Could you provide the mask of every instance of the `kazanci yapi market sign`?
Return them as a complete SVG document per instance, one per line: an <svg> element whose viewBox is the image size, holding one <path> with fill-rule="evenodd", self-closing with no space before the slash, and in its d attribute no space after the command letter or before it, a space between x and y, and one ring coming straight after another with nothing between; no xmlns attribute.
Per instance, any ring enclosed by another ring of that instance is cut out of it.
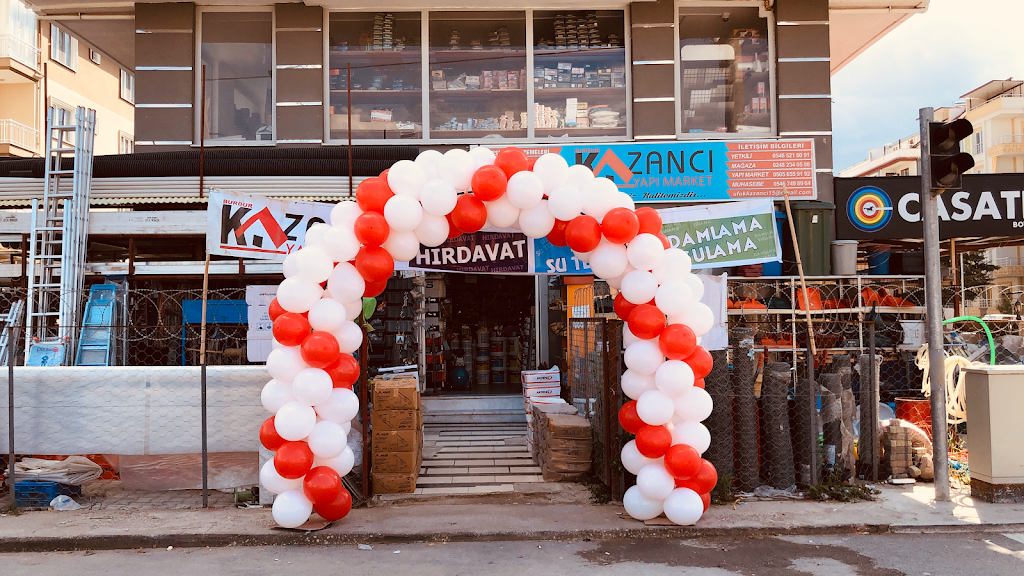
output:
<svg viewBox="0 0 1024 576"><path fill-rule="evenodd" d="M921 238L924 232L921 222L920 183L919 177L874 177L866 178L835 179L837 237L841 239L898 239ZM963 175L963 190L947 191L938 196L939 228L941 239L1024 235L1024 175L1020 174Z"/></svg>
<svg viewBox="0 0 1024 576"><path fill-rule="evenodd" d="M524 151L531 157L538 157L546 153L557 153L571 165L579 164L589 166L598 176L612 179L621 191L628 193L637 203L726 201L741 199L782 199L784 187L793 199L816 199L814 145L811 139L784 139L776 140L675 142L667 143L635 143L524 147Z"/></svg>

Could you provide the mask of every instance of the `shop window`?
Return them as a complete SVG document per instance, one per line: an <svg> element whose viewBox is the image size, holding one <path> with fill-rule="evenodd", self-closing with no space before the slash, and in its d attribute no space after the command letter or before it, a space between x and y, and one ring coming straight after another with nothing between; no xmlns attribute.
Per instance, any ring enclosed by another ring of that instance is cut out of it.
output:
<svg viewBox="0 0 1024 576"><path fill-rule="evenodd" d="M419 12L346 13L330 14L328 83L329 89L330 138L335 139L347 138L348 120L347 99L351 88L352 110L352 136L357 139L374 139L423 138L421 16ZM351 66L351 86L349 86L347 66Z"/></svg>
<svg viewBox="0 0 1024 576"><path fill-rule="evenodd" d="M441 140L488 137L525 138L528 132L527 88L532 72L527 70L526 18L525 12L431 12L429 26L429 132L431 138Z"/></svg>
<svg viewBox="0 0 1024 576"><path fill-rule="evenodd" d="M65 67L73 71L77 71L77 63L78 41L68 33L59 28L55 25L51 24L51 59Z"/></svg>
<svg viewBox="0 0 1024 576"><path fill-rule="evenodd" d="M120 98L130 103L134 104L134 76L122 68L120 71Z"/></svg>
<svg viewBox="0 0 1024 576"><path fill-rule="evenodd" d="M534 135L539 138L567 134L577 136L626 136L626 60L624 42L624 12L599 10L595 11L538 11L534 13L534 61L532 74L534 91Z"/></svg>
<svg viewBox="0 0 1024 576"><path fill-rule="evenodd" d="M203 103L206 131L203 137L208 143L221 144L265 142L272 143L274 139L273 14L269 12L232 12L206 11L201 14L201 34L200 67L196 70L198 87L203 65L206 69L206 99Z"/></svg>
<svg viewBox="0 0 1024 576"><path fill-rule="evenodd" d="M682 134L735 133L768 135L772 133L772 110L771 61L768 19L761 17L757 7L680 8L679 25L681 86L680 97Z"/></svg>

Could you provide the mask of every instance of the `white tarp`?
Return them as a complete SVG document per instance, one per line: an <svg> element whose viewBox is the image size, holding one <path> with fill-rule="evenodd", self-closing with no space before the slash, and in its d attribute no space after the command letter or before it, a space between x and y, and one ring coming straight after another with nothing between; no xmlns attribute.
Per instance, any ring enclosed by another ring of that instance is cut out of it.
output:
<svg viewBox="0 0 1024 576"><path fill-rule="evenodd" d="M727 349L728 343L727 310L727 274L716 276L698 274L697 277L701 279L704 285L704 293L701 302L707 305L712 310L714 317L714 323L712 329L702 337L701 346L710 351Z"/></svg>

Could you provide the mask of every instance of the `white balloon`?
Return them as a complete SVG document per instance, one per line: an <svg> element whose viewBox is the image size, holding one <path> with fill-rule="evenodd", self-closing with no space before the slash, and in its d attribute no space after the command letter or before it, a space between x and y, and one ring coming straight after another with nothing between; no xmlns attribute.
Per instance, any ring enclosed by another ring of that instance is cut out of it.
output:
<svg viewBox="0 0 1024 576"><path fill-rule="evenodd" d="M333 458L321 458L314 455L313 467L322 466L327 466L335 470L341 477L345 477L352 469L354 465L354 454L350 448L346 446L339 455ZM341 427L344 429L344 425Z"/></svg>
<svg viewBox="0 0 1024 576"><path fill-rule="evenodd" d="M289 312L300 313L306 312L322 297L323 291L319 284L303 280L297 277L287 278L279 285L276 298L283 309Z"/></svg>
<svg viewBox="0 0 1024 576"><path fill-rule="evenodd" d="M276 380L280 382L290 384L298 372L307 367L301 356L301 352L299 347L294 347L282 346L282 347L272 350L267 359L267 368L271 376Z"/></svg>
<svg viewBox="0 0 1024 576"><path fill-rule="evenodd" d="M656 386L654 376L650 375L642 375L632 370L627 369L621 376L621 387L624 394L629 398L636 401L644 392L657 389Z"/></svg>
<svg viewBox="0 0 1024 576"><path fill-rule="evenodd" d="M623 497L623 506L627 514L634 519L643 521L654 519L663 513L663 505L661 500L649 499L642 494L637 486L631 486L625 493Z"/></svg>
<svg viewBox="0 0 1024 576"><path fill-rule="evenodd" d="M591 257L593 253L593 250L588 252L578 252L572 249L572 254L580 261L588 264L587 268L589 268L589 262Z"/></svg>
<svg viewBox="0 0 1024 576"><path fill-rule="evenodd" d="M544 185L540 178L533 172L527 170L518 172L509 179L506 191L506 195L514 206L522 210L532 208L538 204L543 198L544 194Z"/></svg>
<svg viewBox="0 0 1024 576"><path fill-rule="evenodd" d="M638 235L628 243L627 251L630 263L639 270L651 270L660 264L663 260L665 249L661 241L657 236L647 233L643 233Z"/></svg>
<svg viewBox="0 0 1024 576"><path fill-rule="evenodd" d="M630 210L635 210L635 202L629 194L619 191L616 197L616 207L622 207L626 208Z"/></svg>
<svg viewBox="0 0 1024 576"><path fill-rule="evenodd" d="M681 313L670 317L669 323L681 323L689 326L696 336L702 336L710 331L714 324L714 314L707 305L700 302L694 302Z"/></svg>
<svg viewBox="0 0 1024 576"><path fill-rule="evenodd" d="M638 269L627 274L622 278L621 283L620 292L627 301L636 305L645 304L655 298L658 288L658 284L657 280L652 273Z"/></svg>
<svg viewBox="0 0 1024 576"><path fill-rule="evenodd" d="M426 182L421 193L421 200L423 211L430 214L443 217L452 212L457 202L458 196L456 188L448 181L440 178L436 178Z"/></svg>
<svg viewBox="0 0 1024 576"><path fill-rule="evenodd" d="M644 466L663 462L663 457L656 459L649 458L640 453L636 445L635 440L631 440L623 446L621 453L621 461L624 468L632 474L636 475Z"/></svg>
<svg viewBox="0 0 1024 576"><path fill-rule="evenodd" d="M675 398L680 396L693 386L695 378L692 369L686 362L678 360L668 360L660 365L655 374L655 382L657 389L668 397Z"/></svg>
<svg viewBox="0 0 1024 576"><path fill-rule="evenodd" d="M325 420L316 423L313 430L307 439L310 449L313 453L315 458L333 459L339 456L347 446L347 438L346 433L340 424Z"/></svg>
<svg viewBox="0 0 1024 576"><path fill-rule="evenodd" d="M699 454L703 454L707 450L710 445L711 437L710 433L706 426L699 422L689 421L681 421L673 425L672 432L672 444L685 444L694 448Z"/></svg>
<svg viewBox="0 0 1024 576"><path fill-rule="evenodd" d="M331 294L332 298L344 304L350 302L361 299L365 291L366 286L365 281L354 265L345 260L336 265L328 280L327 287Z"/></svg>
<svg viewBox="0 0 1024 576"><path fill-rule="evenodd" d="M540 179L543 183L545 193L549 193L553 190L563 185L569 177L569 167L565 159L557 154L551 153L547 153L540 156L535 162L532 170Z"/></svg>
<svg viewBox="0 0 1024 576"><path fill-rule="evenodd" d="M702 497L690 488L675 488L663 502L663 507L666 517L675 524L680 525L694 525L701 517L704 510Z"/></svg>
<svg viewBox="0 0 1024 576"><path fill-rule="evenodd" d="M329 374L324 370L316 368L307 368L300 371L293 380L292 391L297 401L308 406L316 405L327 400L333 388L333 383Z"/></svg>
<svg viewBox="0 0 1024 576"><path fill-rule="evenodd" d="M281 407L288 403L296 400L292 390L292 385L272 378L264 387L261 393L261 402L264 408L270 412L276 414Z"/></svg>
<svg viewBox="0 0 1024 576"><path fill-rule="evenodd" d="M305 246L294 254L296 258L297 277L305 281L318 284L324 281L329 277L334 266L334 264L328 252L325 248L318 246Z"/></svg>
<svg viewBox="0 0 1024 576"><path fill-rule="evenodd" d="M633 343L626 347L624 354L624 361L628 369L632 370L641 375L654 375L658 367L665 361L665 357L662 353L656 340L642 340Z"/></svg>
<svg viewBox="0 0 1024 576"><path fill-rule="evenodd" d="M322 246L324 243L324 236L331 227L330 225L322 222L318 222L307 229L304 238L304 247L317 246Z"/></svg>
<svg viewBox="0 0 1024 576"><path fill-rule="evenodd" d="M692 273L685 274L684 280L685 284L690 288L693 301L698 302L703 298L705 289L704 284L700 276Z"/></svg>
<svg viewBox="0 0 1024 576"><path fill-rule="evenodd" d="M638 415L643 422L649 425L656 426L660 426L669 423L672 419L675 408L672 399L658 390L652 390L643 393L637 401L636 409Z"/></svg>
<svg viewBox="0 0 1024 576"><path fill-rule="evenodd" d="M276 470L273 459L269 459L260 469L259 480L261 486L269 492L273 494L281 494L290 490L301 490L303 481L303 478L293 479L287 479L281 476Z"/></svg>
<svg viewBox="0 0 1024 576"><path fill-rule="evenodd" d="M363 303L361 298L359 299L345 304L346 320L353 321L360 317L363 311ZM336 331L332 331L333 334Z"/></svg>
<svg viewBox="0 0 1024 576"><path fill-rule="evenodd" d="M328 251L331 257L334 262L348 262L354 259L358 252L360 245L354 233L354 222L353 224L338 226L332 226L324 235L324 240L323 245Z"/></svg>
<svg viewBox="0 0 1024 576"><path fill-rule="evenodd" d="M621 282L625 275L636 269L628 264L628 259L626 268L622 274L614 278L606 279L606 281L610 287L614 288L617 290L621 290Z"/></svg>
<svg viewBox="0 0 1024 576"><path fill-rule="evenodd" d="M388 172L387 182L390 189L397 195L407 195L419 200L422 188L427 180L427 175L423 168L415 162L408 160L400 160L391 166Z"/></svg>
<svg viewBox="0 0 1024 576"><path fill-rule="evenodd" d="M625 246L608 242L602 243L593 251L590 258L590 262L592 270L596 276L603 279L620 277L624 272L628 263Z"/></svg>
<svg viewBox="0 0 1024 576"><path fill-rule="evenodd" d="M341 353L352 353L359 349L363 339L363 334L361 329L355 322L349 321L343 322L340 328L332 333L338 341Z"/></svg>
<svg viewBox="0 0 1024 576"><path fill-rule="evenodd" d="M628 326L624 321L623 326L623 349L628 348L632 343L644 340L636 336L629 330Z"/></svg>
<svg viewBox="0 0 1024 576"><path fill-rule="evenodd" d="M684 422L701 422L707 419L710 415L713 409L713 400L704 388L692 387L681 395L673 399L675 415L675 419Z"/></svg>
<svg viewBox="0 0 1024 576"><path fill-rule="evenodd" d="M429 149L420 153L414 161L423 171L427 181L434 179L440 178L440 174L439 167L443 154L437 150Z"/></svg>
<svg viewBox="0 0 1024 576"><path fill-rule="evenodd" d="M351 430L352 427L351 422L346 422L341 424L343 430L346 435L348 435Z"/></svg>
<svg viewBox="0 0 1024 576"><path fill-rule="evenodd" d="M694 301L692 293L688 284L679 280L675 280L661 284L656 291L655 302L658 308L665 314L670 316L682 313L688 306L692 305Z"/></svg>
<svg viewBox="0 0 1024 576"><path fill-rule="evenodd" d="M690 272L692 263L690 257L685 251L678 248L673 248L668 250L663 250L662 261L657 265L653 267L653 271L660 283L666 283L675 280L683 280Z"/></svg>
<svg viewBox="0 0 1024 576"><path fill-rule="evenodd" d="M595 179L595 176L592 169L588 168L586 165L578 164L577 165L569 166L567 173L566 185L573 187L577 189L582 189L586 184Z"/></svg>
<svg viewBox="0 0 1024 576"><path fill-rule="evenodd" d="M315 303L308 313L308 320L311 326L314 330L330 332L336 331L346 319L347 312L344 304L332 298L323 298Z"/></svg>
<svg viewBox="0 0 1024 576"><path fill-rule="evenodd" d="M279 342L272 335L271 340L272 350L279 348L284 346Z"/></svg>
<svg viewBox="0 0 1024 576"><path fill-rule="evenodd" d="M583 192L578 188L566 185L563 185L548 193L549 199L549 209L556 218L563 221L570 221L582 213L584 201Z"/></svg>
<svg viewBox="0 0 1024 576"><path fill-rule="evenodd" d="M473 170L474 172L481 167L488 165L493 165L495 160L495 153L490 149L483 146L478 146L469 150L469 154L473 159Z"/></svg>
<svg viewBox="0 0 1024 576"><path fill-rule="evenodd" d="M614 183L610 179L598 177L586 184L582 190L583 200L583 213L592 216L600 221L607 212L616 206L618 189Z"/></svg>
<svg viewBox="0 0 1024 576"><path fill-rule="evenodd" d="M362 211L354 200L340 202L332 208L330 216L332 227L346 227L351 228L358 216L362 214Z"/></svg>
<svg viewBox="0 0 1024 576"><path fill-rule="evenodd" d="M424 212L420 225L414 231L419 243L428 247L436 247L445 242L448 238L450 227L446 217L442 216L436 216L430 213Z"/></svg>
<svg viewBox="0 0 1024 576"><path fill-rule="evenodd" d="M475 161L468 151L457 148L453 148L444 153L439 166L439 173L441 177L452 185L458 190L465 191L469 189L471 184L471 180L475 170Z"/></svg>
<svg viewBox="0 0 1024 576"><path fill-rule="evenodd" d="M415 259L419 253L420 242L415 232L392 232L382 246L392 257L397 262L403 262Z"/></svg>
<svg viewBox="0 0 1024 576"><path fill-rule="evenodd" d="M286 440L294 441L303 440L311 433L316 422L316 413L312 407L297 401L293 401L286 404L279 409L275 416L274 422L277 433Z"/></svg>
<svg viewBox="0 0 1024 576"><path fill-rule="evenodd" d="M384 216L392 232L410 232L416 228L420 223L422 218L423 209L418 200L410 196L404 195L395 195L386 202L384 209Z"/></svg>
<svg viewBox="0 0 1024 576"><path fill-rule="evenodd" d="M507 228L513 226L517 221L521 213L521 209L513 205L507 194L504 194L495 201L484 202L487 212L487 218L494 227L501 228Z"/></svg>
<svg viewBox="0 0 1024 576"><path fill-rule="evenodd" d="M297 252L294 252L286 256L282 264L282 272L286 279L289 278L296 277L298 273L297 258Z"/></svg>
<svg viewBox="0 0 1024 576"><path fill-rule="evenodd" d="M281 526L285 528L297 528L306 522L313 510L313 504L306 498L301 490L296 489L284 492L278 495L275 499L272 508L272 514L275 521Z"/></svg>
<svg viewBox="0 0 1024 576"><path fill-rule="evenodd" d="M675 488L675 483L674 478L670 475L662 464L649 464L641 469L637 474L637 479L636 486L644 497L649 499L661 501L668 497Z"/></svg>
<svg viewBox="0 0 1024 576"><path fill-rule="evenodd" d="M317 415L326 420L338 423L350 422L359 413L359 402L358 398L353 391L346 388L333 388L329 399L323 403L314 406Z"/></svg>
<svg viewBox="0 0 1024 576"><path fill-rule="evenodd" d="M549 202L546 200L542 200L532 208L522 210L519 215L519 222L521 229L525 235L531 238L542 238L548 235L554 226L555 222L555 218L549 210Z"/></svg>

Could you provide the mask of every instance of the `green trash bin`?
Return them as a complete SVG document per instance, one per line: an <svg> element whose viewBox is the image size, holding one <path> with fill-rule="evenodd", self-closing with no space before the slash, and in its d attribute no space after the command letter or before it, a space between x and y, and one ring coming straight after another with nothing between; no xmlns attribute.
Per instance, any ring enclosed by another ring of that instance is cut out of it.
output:
<svg viewBox="0 0 1024 576"><path fill-rule="evenodd" d="M826 276L831 274L831 241L833 237L832 224L835 205L829 202L807 201L791 202L792 214L796 230L804 272L805 276ZM787 274L797 275L798 271L791 241L785 243L786 262L789 266ZM791 236L787 230L784 236L786 240L790 240Z"/></svg>

